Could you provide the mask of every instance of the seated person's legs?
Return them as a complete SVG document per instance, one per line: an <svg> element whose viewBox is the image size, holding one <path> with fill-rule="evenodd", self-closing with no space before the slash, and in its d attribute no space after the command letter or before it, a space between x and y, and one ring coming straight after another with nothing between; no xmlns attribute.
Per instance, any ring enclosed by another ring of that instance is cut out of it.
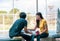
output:
<svg viewBox="0 0 60 41"><path fill-rule="evenodd" d="M35 35L32 35L31 37L31 41L34 41Z"/></svg>
<svg viewBox="0 0 60 41"><path fill-rule="evenodd" d="M29 36L25 34L20 34L20 36L22 36L25 40L30 41L31 40L31 36Z"/></svg>
<svg viewBox="0 0 60 41"><path fill-rule="evenodd" d="M35 36L37 37L37 41L40 41L40 38L44 38L48 37L48 34L47 33L43 33L40 35Z"/></svg>

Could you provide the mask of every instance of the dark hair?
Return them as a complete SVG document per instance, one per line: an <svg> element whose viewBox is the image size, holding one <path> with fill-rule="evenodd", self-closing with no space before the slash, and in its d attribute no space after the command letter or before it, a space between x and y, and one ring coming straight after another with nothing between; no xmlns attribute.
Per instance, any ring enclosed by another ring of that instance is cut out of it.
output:
<svg viewBox="0 0 60 41"><path fill-rule="evenodd" d="M39 16L40 16L41 19L43 19L43 17L41 13L42 12L38 12L38 13L35 14Z"/></svg>
<svg viewBox="0 0 60 41"><path fill-rule="evenodd" d="M40 28L39 27L39 25L40 21L38 20L36 20L36 27Z"/></svg>
<svg viewBox="0 0 60 41"><path fill-rule="evenodd" d="M21 12L19 16L20 18L24 18L25 20L26 16L26 13L25 12Z"/></svg>
<svg viewBox="0 0 60 41"><path fill-rule="evenodd" d="M41 19L43 19L43 17L41 13L39 12L35 14L39 16L40 16ZM40 20L36 20L36 25L39 29L39 26Z"/></svg>

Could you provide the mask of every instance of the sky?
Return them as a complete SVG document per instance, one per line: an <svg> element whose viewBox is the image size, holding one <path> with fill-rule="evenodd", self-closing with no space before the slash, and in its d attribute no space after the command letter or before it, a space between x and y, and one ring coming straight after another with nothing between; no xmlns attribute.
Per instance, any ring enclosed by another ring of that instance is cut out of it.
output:
<svg viewBox="0 0 60 41"><path fill-rule="evenodd" d="M13 8L13 4L12 6L13 3L12 2L14 1L10 0L0 0L0 10L4 10L8 11Z"/></svg>
<svg viewBox="0 0 60 41"><path fill-rule="evenodd" d="M36 0L14 0L14 8L18 8L20 10L24 12L28 12L27 13L29 12L33 14L37 13L36 12ZM0 0L0 10L2 10L11 11L9 10L13 8L13 0ZM38 9L39 7L38 11L39 10L40 13L41 11L44 15L46 12L46 0L39 0L38 4L39 3ZM60 4L60 0L47 0L47 5L53 5L57 8L60 7L59 2Z"/></svg>

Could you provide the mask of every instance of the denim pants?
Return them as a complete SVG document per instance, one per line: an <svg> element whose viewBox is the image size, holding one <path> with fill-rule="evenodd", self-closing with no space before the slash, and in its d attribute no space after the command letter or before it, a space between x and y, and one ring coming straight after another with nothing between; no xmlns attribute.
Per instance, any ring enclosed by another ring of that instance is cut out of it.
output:
<svg viewBox="0 0 60 41"><path fill-rule="evenodd" d="M32 35L31 41L34 41L34 38L37 38L37 41L40 41L40 38L44 38L48 37L49 34L47 33L43 33L40 35L36 35L38 36Z"/></svg>
<svg viewBox="0 0 60 41"><path fill-rule="evenodd" d="M28 35L21 33L17 36L21 36L27 41L31 41L31 37L33 37Z"/></svg>

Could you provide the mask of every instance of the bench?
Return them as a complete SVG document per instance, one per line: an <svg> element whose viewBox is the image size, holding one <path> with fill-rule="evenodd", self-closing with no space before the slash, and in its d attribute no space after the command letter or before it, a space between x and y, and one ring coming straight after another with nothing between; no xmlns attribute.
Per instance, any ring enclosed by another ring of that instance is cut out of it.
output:
<svg viewBox="0 0 60 41"><path fill-rule="evenodd" d="M48 36L50 37L44 38L39 39L42 41L60 41L60 38L55 38ZM8 40L5 39L4 41L6 40L7 41L25 41L25 39L23 39L20 35L19 37L15 37L12 39L6 39ZM36 41L36 37L34 40ZM0 40L2 41L4 40Z"/></svg>
<svg viewBox="0 0 60 41"><path fill-rule="evenodd" d="M42 38L39 40L44 41L56 41L55 38L48 37L46 38Z"/></svg>
<svg viewBox="0 0 60 41"><path fill-rule="evenodd" d="M16 36L18 37L12 37L14 38L10 40L15 40L19 41L20 40L21 41L25 41L25 39L24 39L20 36Z"/></svg>
<svg viewBox="0 0 60 41"><path fill-rule="evenodd" d="M58 35L50 35L46 38L42 38L39 40L44 41L60 41L60 34ZM13 40L17 40L21 39L21 41L25 41L25 39L24 39L20 36L18 37L14 37ZM36 40L35 38L34 40ZM54 31L54 33L55 33L55 32Z"/></svg>
<svg viewBox="0 0 60 41"><path fill-rule="evenodd" d="M3 39L4 38L0 39L0 41L25 41L25 39L24 39L20 36L18 37L13 37L12 39L8 37Z"/></svg>
<svg viewBox="0 0 60 41"><path fill-rule="evenodd" d="M8 38L4 39L0 39L0 41L24 41L22 37L15 37L12 39Z"/></svg>
<svg viewBox="0 0 60 41"><path fill-rule="evenodd" d="M46 38L41 38L41 41L60 41L60 34L56 34L51 36L50 36Z"/></svg>

